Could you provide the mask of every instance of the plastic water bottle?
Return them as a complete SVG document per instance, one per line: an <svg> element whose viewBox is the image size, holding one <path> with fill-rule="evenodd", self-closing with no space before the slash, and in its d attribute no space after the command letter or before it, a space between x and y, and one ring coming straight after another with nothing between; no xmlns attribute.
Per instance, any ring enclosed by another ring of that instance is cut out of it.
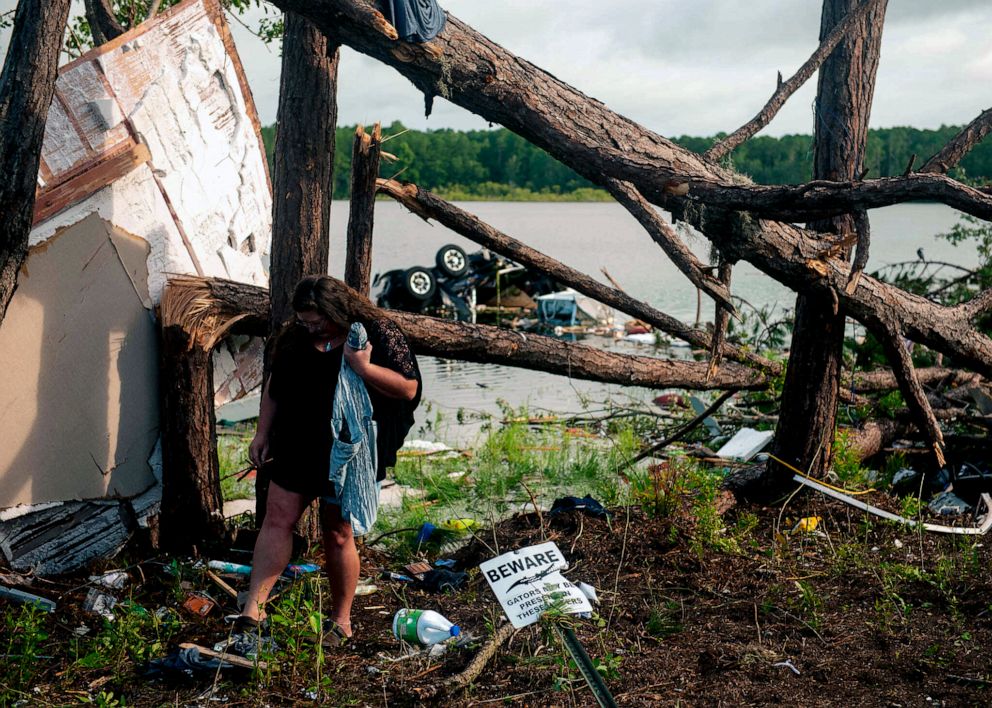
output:
<svg viewBox="0 0 992 708"><path fill-rule="evenodd" d="M399 610L394 617L393 626L394 636L402 641L419 644L423 646L430 646L460 635L460 628L438 613L430 610L404 609Z"/></svg>

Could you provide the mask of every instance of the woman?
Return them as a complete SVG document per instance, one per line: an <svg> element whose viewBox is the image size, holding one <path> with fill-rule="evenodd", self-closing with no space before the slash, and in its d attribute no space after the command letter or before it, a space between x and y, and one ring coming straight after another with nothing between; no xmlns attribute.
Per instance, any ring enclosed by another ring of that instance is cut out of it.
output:
<svg viewBox="0 0 992 708"><path fill-rule="evenodd" d="M258 623L265 617L264 606L272 587L291 559L293 527L314 498L323 497L321 514L326 570L331 585L331 633L342 641L352 635L350 613L361 566L350 523L343 518L329 477L332 405L342 359L365 381L377 427L377 481L384 479L386 468L395 465L397 451L413 423L413 412L420 400L422 386L417 362L400 328L364 296L335 278L324 275L304 277L297 286L292 301L296 319L284 325L274 341L270 374L264 384L257 431L248 451L252 462L266 471L271 481L263 524L256 542L249 594L234 631L251 644L251 635L259 636ZM345 345L350 325L360 321L366 328L370 343L361 351Z"/></svg>

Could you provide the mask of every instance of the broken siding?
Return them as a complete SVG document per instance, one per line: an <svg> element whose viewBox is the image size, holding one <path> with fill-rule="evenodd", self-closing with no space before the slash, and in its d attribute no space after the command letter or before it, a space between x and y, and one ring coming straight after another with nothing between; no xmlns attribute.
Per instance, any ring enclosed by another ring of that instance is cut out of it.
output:
<svg viewBox="0 0 992 708"><path fill-rule="evenodd" d="M187 1L64 67L57 82L57 100L44 147L41 174L44 184L38 202L45 204L45 192L52 192L55 204L35 213L40 218L31 243L39 243L55 231L44 222L57 209L75 211L70 217L57 213L53 218L61 227L75 216L97 211L114 223L127 219L127 229L151 242L149 269L153 301L158 302L167 273L196 273L264 285L271 230L271 194L258 123L242 69L215 1ZM106 194L107 184L91 184L79 176L94 174L95 167L141 142L151 154L142 176L151 175L152 181L131 192L137 180L117 180ZM80 189L58 195L55 190L69 179L82 183ZM148 223L126 215L133 207L154 221Z"/></svg>

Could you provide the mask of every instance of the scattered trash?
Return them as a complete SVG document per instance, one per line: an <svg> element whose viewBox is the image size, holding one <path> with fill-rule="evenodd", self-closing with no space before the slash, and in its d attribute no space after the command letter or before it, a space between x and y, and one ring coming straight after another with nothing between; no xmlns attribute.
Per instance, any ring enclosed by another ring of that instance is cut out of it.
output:
<svg viewBox="0 0 992 708"><path fill-rule="evenodd" d="M607 510L597 501L590 496L579 498L572 496L556 499L553 503L549 515L554 515L574 510L578 510L596 518L608 518L612 514Z"/></svg>
<svg viewBox="0 0 992 708"><path fill-rule="evenodd" d="M926 530L934 532L967 535L985 535L992 527L992 495L983 492L980 497L985 509L984 518L980 525L976 527L956 527L926 523L921 523L916 520L903 517L873 506L817 482L802 475L795 474L793 480L854 507L858 508L885 519L912 526L921 526Z"/></svg>
<svg viewBox="0 0 992 708"><path fill-rule="evenodd" d="M239 593L225 581L209 570L205 574L210 579L227 594L237 601L239 600Z"/></svg>
<svg viewBox="0 0 992 708"><path fill-rule="evenodd" d="M207 616L216 606L216 602L205 593L192 592L187 594L186 598L183 603L183 607L192 613L203 617Z"/></svg>
<svg viewBox="0 0 992 708"><path fill-rule="evenodd" d="M784 667L789 669L797 676L801 675L801 673L792 663L790 658L786 660L781 662L777 662L772 664L773 667Z"/></svg>
<svg viewBox="0 0 992 708"><path fill-rule="evenodd" d="M431 567L428 563L421 561L405 565L404 567L407 572L417 579L422 579L424 574L430 571Z"/></svg>
<svg viewBox="0 0 992 708"><path fill-rule="evenodd" d="M72 630L74 634L81 637L86 635L91 631L89 626L81 624Z"/></svg>
<svg viewBox="0 0 992 708"><path fill-rule="evenodd" d="M746 462L764 449L774 436L774 431L760 431L750 428L742 428L716 452L717 456L724 459L731 459Z"/></svg>
<svg viewBox="0 0 992 708"><path fill-rule="evenodd" d="M266 670L268 666L266 661L257 661L253 658L247 658L233 654L205 647L191 643L181 643L179 649L196 649L202 655L210 658L219 659L231 665L242 668L253 669L256 667L261 670Z"/></svg>
<svg viewBox="0 0 992 708"><path fill-rule="evenodd" d="M228 573L242 575L251 575L251 566L223 561L210 560L206 565L211 569L224 573Z"/></svg>
<svg viewBox="0 0 992 708"><path fill-rule="evenodd" d="M439 559L434 561L434 565L437 567L450 569L454 568L457 562L453 559Z"/></svg>
<svg viewBox="0 0 992 708"><path fill-rule="evenodd" d="M445 530L455 532L466 532L471 530L478 526L478 522L471 518L464 517L464 518L449 519L441 523L439 527Z"/></svg>
<svg viewBox="0 0 992 708"><path fill-rule="evenodd" d="M129 575L123 570L110 571L98 576L89 576L89 581L100 585L109 589L113 589L118 590L122 589L129 579Z"/></svg>
<svg viewBox="0 0 992 708"><path fill-rule="evenodd" d="M110 595L104 593L95 588L90 588L84 602L83 609L88 612L98 615L112 622L116 618L112 610L117 604L117 599Z"/></svg>
<svg viewBox="0 0 992 708"><path fill-rule="evenodd" d="M595 588L588 584L580 581L576 586L588 599L593 605L598 605L599 603L597 592Z"/></svg>
<svg viewBox="0 0 992 708"><path fill-rule="evenodd" d="M893 492L901 496L915 496L920 495L923 499L928 499L933 495L945 490L951 482L951 477L948 469L942 469L935 472L922 473L912 468L902 468L895 473L892 479L892 486Z"/></svg>
<svg viewBox="0 0 992 708"><path fill-rule="evenodd" d="M460 628L438 613L430 610L419 610L403 608L395 614L393 624L393 633L396 638L407 643L428 646L440 643L450 638L459 636Z"/></svg>
<svg viewBox="0 0 992 708"><path fill-rule="evenodd" d="M426 589L435 592L454 591L459 589L465 585L468 581L468 574L463 572L452 571L444 569L430 569L419 578L419 584Z"/></svg>
<svg viewBox="0 0 992 708"><path fill-rule="evenodd" d="M46 598L29 593L4 586L0 586L0 597L15 602L23 604L33 604L49 612L54 612L57 606L55 602Z"/></svg>
<svg viewBox="0 0 992 708"><path fill-rule="evenodd" d="M414 582L414 578L408 576L403 574L392 572L383 572L382 577L392 580L411 583Z"/></svg>
<svg viewBox="0 0 992 708"><path fill-rule="evenodd" d="M296 578L302 575L317 572L321 569L319 565L310 563L306 564L289 564L283 573L284 576L291 578Z"/></svg>
<svg viewBox="0 0 992 708"><path fill-rule="evenodd" d="M421 527L418 532L416 539L415 539L418 544L422 544L426 542L430 539L437 527L433 524L429 522L425 522Z"/></svg>
<svg viewBox="0 0 992 708"><path fill-rule="evenodd" d="M712 417L708 416L703 420L703 424L705 425L711 436L715 437L723 435L723 430L717 422ZM703 414L709 406L696 396L689 396L689 403L697 416Z"/></svg>
<svg viewBox="0 0 992 708"><path fill-rule="evenodd" d="M905 545L898 539L894 539L894 546L898 549L902 548Z"/></svg>
<svg viewBox="0 0 992 708"><path fill-rule="evenodd" d="M968 503L961 499L952 492L946 491L938 494L932 498L928 505L929 510L936 515L947 516L957 516L965 514L971 511L972 507Z"/></svg>
<svg viewBox="0 0 992 708"><path fill-rule="evenodd" d="M815 532L822 521L821 517L815 516L801 518L794 526L791 531L791 533L811 533Z"/></svg>
<svg viewBox="0 0 992 708"><path fill-rule="evenodd" d="M178 650L165 657L150 661L144 673L144 677L149 679L182 677L181 678L193 679L199 674L215 673L218 669L231 668L233 664L214 658L207 657L201 654L200 648L196 646L190 646Z"/></svg>
<svg viewBox="0 0 992 708"><path fill-rule="evenodd" d="M369 583L359 583L356 588L355 595L358 596L365 596L373 594L378 590L377 586L373 584Z"/></svg>
<svg viewBox="0 0 992 708"><path fill-rule="evenodd" d="M537 622L547 607L554 607L571 614L592 612L592 607L586 595L576 586L561 575L561 571L567 568L567 563L555 543L547 542L500 555L479 565L512 625L517 629Z"/></svg>
<svg viewBox="0 0 992 708"><path fill-rule="evenodd" d="M959 465L953 472L953 490L955 495L967 503L973 506L977 504L982 493L992 493L992 469L983 469L975 464L966 462Z"/></svg>

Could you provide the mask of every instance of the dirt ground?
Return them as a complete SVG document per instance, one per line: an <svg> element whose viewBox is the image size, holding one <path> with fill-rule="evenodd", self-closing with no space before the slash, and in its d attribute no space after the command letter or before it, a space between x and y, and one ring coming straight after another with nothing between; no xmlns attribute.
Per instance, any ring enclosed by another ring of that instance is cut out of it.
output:
<svg viewBox="0 0 992 708"><path fill-rule="evenodd" d="M575 621L576 631L621 706L734 705L972 706L992 704L989 648L992 644L992 583L988 542L950 538L883 523L813 494L793 498L785 508L733 508L724 515L720 544L700 544L697 521L679 512L667 519L651 519L635 507L616 509L610 522L576 512L554 516L518 515L480 534L452 555L466 571L499 552L552 540L571 562L566 577L596 586L601 601L596 618ZM478 646L448 652L438 659L419 657L395 661L403 652L391 633L392 614L401 606L435 609L483 640L501 613L484 579L475 571L467 588L456 594L433 595L402 582L379 578L377 593L358 598L354 616L356 641L327 653L323 689L307 694L307 678L282 655L280 669L263 678L227 673L181 682L145 679L139 662L121 672L81 668L72 648L78 641L71 629L95 619L82 611L85 577L35 589L49 596L64 593L43 653L51 656L27 693L26 705L75 703L99 689L130 705L206 705L218 700L230 705L287 705L320 701L329 705L480 705L507 701L532 706L594 706L594 698L564 653L551 628L539 624L516 632L467 691L455 696L429 698L430 691L468 665ZM131 599L152 608L171 601L161 574L150 565L132 578L144 577ZM181 639L211 645L225 634L219 611L204 619L186 616ZM363 548L365 574L403 570L385 554ZM791 532L799 518L819 516L818 533ZM175 647L177 636L162 651Z"/></svg>

